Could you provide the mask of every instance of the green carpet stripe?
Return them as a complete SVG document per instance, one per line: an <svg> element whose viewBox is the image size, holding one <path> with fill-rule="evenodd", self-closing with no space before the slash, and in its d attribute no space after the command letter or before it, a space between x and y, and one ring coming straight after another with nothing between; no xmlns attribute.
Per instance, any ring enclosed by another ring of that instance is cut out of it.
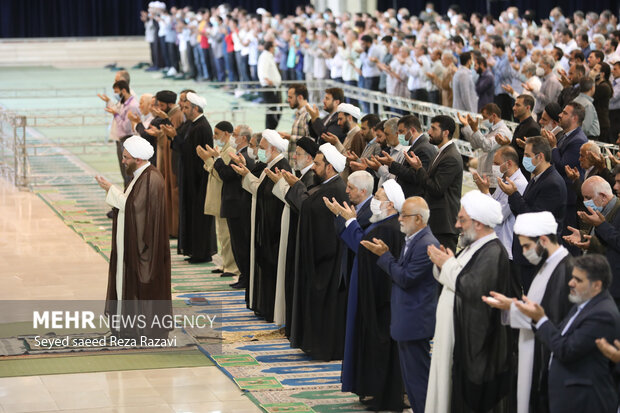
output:
<svg viewBox="0 0 620 413"><path fill-rule="evenodd" d="M152 369L167 368L212 366L213 362L196 349L187 351L175 351L137 354L93 355L44 358L31 358L7 360L0 361L0 377L10 377L95 372Z"/></svg>

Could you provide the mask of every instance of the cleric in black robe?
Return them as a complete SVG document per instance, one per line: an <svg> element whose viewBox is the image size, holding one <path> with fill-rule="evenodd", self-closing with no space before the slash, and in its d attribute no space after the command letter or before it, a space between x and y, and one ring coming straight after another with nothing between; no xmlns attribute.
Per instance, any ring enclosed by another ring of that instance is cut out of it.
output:
<svg viewBox="0 0 620 413"><path fill-rule="evenodd" d="M296 241L297 235L298 217L298 210L294 205L290 205L289 228L286 258L285 287L286 320L285 325L285 336L290 338L292 317L295 269ZM308 190L320 183L313 169L314 165L313 160L318 151L318 144L312 139L307 137L303 137L297 140L296 149L296 175L306 187Z"/></svg>
<svg viewBox="0 0 620 413"><path fill-rule="evenodd" d="M182 254L190 257L188 261L192 263L208 262L217 250L213 217L204 213L204 201L206 193L208 178L208 172L204 170L204 163L196 153L196 147L206 145L213 146L213 133L210 125L203 113L203 108L206 104L206 100L191 92L187 94L187 101L184 106L183 111L187 119L191 120L186 136L180 145L176 145L172 148L180 151L180 158L179 185L180 191L179 208L179 243L182 247Z"/></svg>
<svg viewBox="0 0 620 413"><path fill-rule="evenodd" d="M572 277L572 258L567 249L557 243L557 222L549 211L521 214L516 218L514 230L522 247L524 256L534 265L538 266L538 270L526 294L529 300L542 303L548 318L557 325L566 317L572 306L569 297L570 290L568 283ZM492 300L484 296L483 300L493 307L502 310L502 320L519 332L519 358L517 392L517 413L545 413L549 411L548 389L547 384L550 355L548 348L536 337L532 327L532 320L521 312L514 303L513 299L491 291Z"/></svg>
<svg viewBox="0 0 620 413"><path fill-rule="evenodd" d="M343 248L335 230L332 214L324 203L323 197L334 198L339 202L347 201L346 186L339 174L345 167L346 159L332 144L322 144L314 160L314 171L322 183L309 190L305 186L301 181L289 174L284 176L291 186L286 196L287 202L299 210L299 219L297 239L296 265L290 342L292 347L300 348L314 359L327 361L342 359L344 348L344 335L346 300L346 291L340 271Z"/></svg>
<svg viewBox="0 0 620 413"><path fill-rule="evenodd" d="M124 141L123 159L122 163L132 180L124 191L111 184L101 177L95 177L100 186L107 191L106 201L113 209L112 249L110 256L109 274L105 310L106 316L121 315L126 319L141 320L145 325L111 327L113 333L122 337L139 339L140 335L151 339L166 338L172 327L155 324L155 316L158 320L172 315L171 296L171 272L170 249L166 221L163 178L159 171L147 161L154 155L153 147L144 139L138 136L132 136Z"/></svg>
<svg viewBox="0 0 620 413"><path fill-rule="evenodd" d="M388 274L377 265L378 257L359 243L363 240L371 241L375 238L383 240L393 254L400 255L403 239L397 215L405 199L402 188L391 178L383 184L371 201L371 207L374 211L368 228L362 229L356 218L355 209L326 203L331 210L347 219L347 224L340 236L355 254L349 288L349 297L347 305L347 317L345 351L342 368L342 391L355 393L360 396L360 400L372 410L400 411L404 408L403 397L404 392L397 344L390 335L391 305L390 307L392 282Z"/></svg>
<svg viewBox="0 0 620 413"><path fill-rule="evenodd" d="M496 200L475 190L464 195L461 200L462 207L458 213L456 227L461 233L459 244L463 248L455 257L451 250L442 250L432 245L428 247L428 254L435 266L434 275L443 286L437 308L433 350L425 410L436 412L489 412L496 413L511 412L515 410L515 395L517 335L510 327L502 325L501 312L488 306L480 299L490 291L496 291L512 298L520 293L518 281L510 271L508 254L492 228L504 221L501 206Z"/></svg>
<svg viewBox="0 0 620 413"><path fill-rule="evenodd" d="M231 165L236 172L243 176L242 184L243 188L255 197L255 206L252 223L254 227L254 234L251 244L253 263L251 263L249 292L249 308L268 322L273 322L276 290L276 282L281 226L281 219L284 203L273 194L274 183L263 170L258 178L243 165ZM267 129L263 132L258 151L259 168L261 163L266 164L266 168L273 172L277 170L291 171L290 165L284 156L288 148L288 142L275 131Z"/></svg>

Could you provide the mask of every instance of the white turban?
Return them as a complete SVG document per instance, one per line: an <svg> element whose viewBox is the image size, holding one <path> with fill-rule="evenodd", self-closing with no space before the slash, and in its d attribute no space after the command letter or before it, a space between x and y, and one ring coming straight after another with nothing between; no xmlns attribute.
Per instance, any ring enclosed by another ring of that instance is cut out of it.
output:
<svg viewBox="0 0 620 413"><path fill-rule="evenodd" d="M404 193L400 185L393 179L389 179L382 184L384 190L388 199L388 200L392 202L396 210L400 213L405 199Z"/></svg>
<svg viewBox="0 0 620 413"><path fill-rule="evenodd" d="M548 211L541 212L520 214L516 218L514 226L514 234L530 237L538 237L543 235L556 234L557 232L557 223L552 213Z"/></svg>
<svg viewBox="0 0 620 413"><path fill-rule="evenodd" d="M352 116L354 118L358 120L361 118L361 112L359 108L351 104L345 103L340 103L337 108L336 112L342 112Z"/></svg>
<svg viewBox="0 0 620 413"><path fill-rule="evenodd" d="M188 101L192 102L191 103L204 109L207 103L205 99L202 97L192 92L188 92L186 96Z"/></svg>
<svg viewBox="0 0 620 413"><path fill-rule="evenodd" d="M481 193L479 190L472 190L464 195L461 199L461 204L471 219L475 220L492 228L502 223L503 219L502 209L500 203L491 197Z"/></svg>
<svg viewBox="0 0 620 413"><path fill-rule="evenodd" d="M346 157L339 152L331 143L324 143L319 147L319 151L323 154L328 163L332 165L335 170L339 173L343 171L346 165Z"/></svg>
<svg viewBox="0 0 620 413"><path fill-rule="evenodd" d="M274 147L280 152L284 152L288 150L289 141L281 137L277 131L271 129L267 129L262 132L262 137L266 139L268 143Z"/></svg>
<svg viewBox="0 0 620 413"><path fill-rule="evenodd" d="M148 160L154 155L154 149L152 145L145 139L140 136L135 135L126 139L123 144L124 148L128 151L131 156L137 159Z"/></svg>

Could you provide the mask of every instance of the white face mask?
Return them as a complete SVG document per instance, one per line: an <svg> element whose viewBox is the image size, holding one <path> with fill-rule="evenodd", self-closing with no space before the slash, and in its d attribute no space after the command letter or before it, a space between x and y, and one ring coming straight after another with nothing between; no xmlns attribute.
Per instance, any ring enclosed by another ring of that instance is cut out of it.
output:
<svg viewBox="0 0 620 413"><path fill-rule="evenodd" d="M534 248L530 248L530 249L524 252L523 254L526 259L533 265L537 265L541 262L542 256L538 255Z"/></svg>
<svg viewBox="0 0 620 413"><path fill-rule="evenodd" d="M382 207L382 201L375 199L377 198L372 198L370 204L370 208L372 213L376 215L377 215L381 214L382 210L381 205Z"/></svg>
<svg viewBox="0 0 620 413"><path fill-rule="evenodd" d="M499 165L492 165L492 171L494 179L500 178L500 179L502 178L504 174L501 171L501 166Z"/></svg>
<svg viewBox="0 0 620 413"><path fill-rule="evenodd" d="M229 146L233 148L233 149L237 149L237 145L236 140L234 137L231 137L229 140Z"/></svg>
<svg viewBox="0 0 620 413"><path fill-rule="evenodd" d="M539 77L543 77L545 74L545 72L543 68L541 67L537 67L536 70L536 75Z"/></svg>
<svg viewBox="0 0 620 413"><path fill-rule="evenodd" d="M256 159L256 154L254 148L249 147L247 150L247 153L248 157L254 160Z"/></svg>

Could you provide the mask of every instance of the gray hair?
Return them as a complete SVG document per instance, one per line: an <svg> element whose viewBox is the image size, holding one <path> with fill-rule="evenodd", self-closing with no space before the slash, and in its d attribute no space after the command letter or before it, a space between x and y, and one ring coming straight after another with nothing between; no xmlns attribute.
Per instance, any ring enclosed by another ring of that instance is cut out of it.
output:
<svg viewBox="0 0 620 413"><path fill-rule="evenodd" d="M118 76L123 80L125 80L129 85L130 81L130 76L128 71L126 70L121 70L117 71Z"/></svg>
<svg viewBox="0 0 620 413"><path fill-rule="evenodd" d="M246 137L248 141L251 139L252 134L252 130L249 126L245 124L240 124L242 125L238 125L239 129L239 135L242 136Z"/></svg>
<svg viewBox="0 0 620 413"><path fill-rule="evenodd" d="M532 63L527 63L523 65L523 69L522 70L524 74L529 74L529 76L533 76L536 72L536 65Z"/></svg>
<svg viewBox="0 0 620 413"><path fill-rule="evenodd" d="M389 130L389 133L393 134L397 134L398 122L399 118L394 117L387 120L384 125L384 131Z"/></svg>
<svg viewBox="0 0 620 413"><path fill-rule="evenodd" d="M553 68L555 65L555 60L553 56L549 55L543 55L541 59L541 62L553 69Z"/></svg>
<svg viewBox="0 0 620 413"><path fill-rule="evenodd" d="M599 176L592 176L584 181L584 186L586 183L590 184L593 191L595 195L599 194L603 194L609 197L613 197L613 192L610 184L606 180Z"/></svg>
<svg viewBox="0 0 620 413"><path fill-rule="evenodd" d="M447 50L445 50L442 54L442 59L445 58L450 58L453 63L454 61L454 56L451 51Z"/></svg>
<svg viewBox="0 0 620 413"><path fill-rule="evenodd" d="M370 173L366 171L356 171L350 174L348 178L348 182L360 191L365 190L368 196L372 195L374 186L374 179Z"/></svg>
<svg viewBox="0 0 620 413"><path fill-rule="evenodd" d="M590 140L580 146L586 149L586 151L591 152L597 155L601 155L601 149L594 141Z"/></svg>

